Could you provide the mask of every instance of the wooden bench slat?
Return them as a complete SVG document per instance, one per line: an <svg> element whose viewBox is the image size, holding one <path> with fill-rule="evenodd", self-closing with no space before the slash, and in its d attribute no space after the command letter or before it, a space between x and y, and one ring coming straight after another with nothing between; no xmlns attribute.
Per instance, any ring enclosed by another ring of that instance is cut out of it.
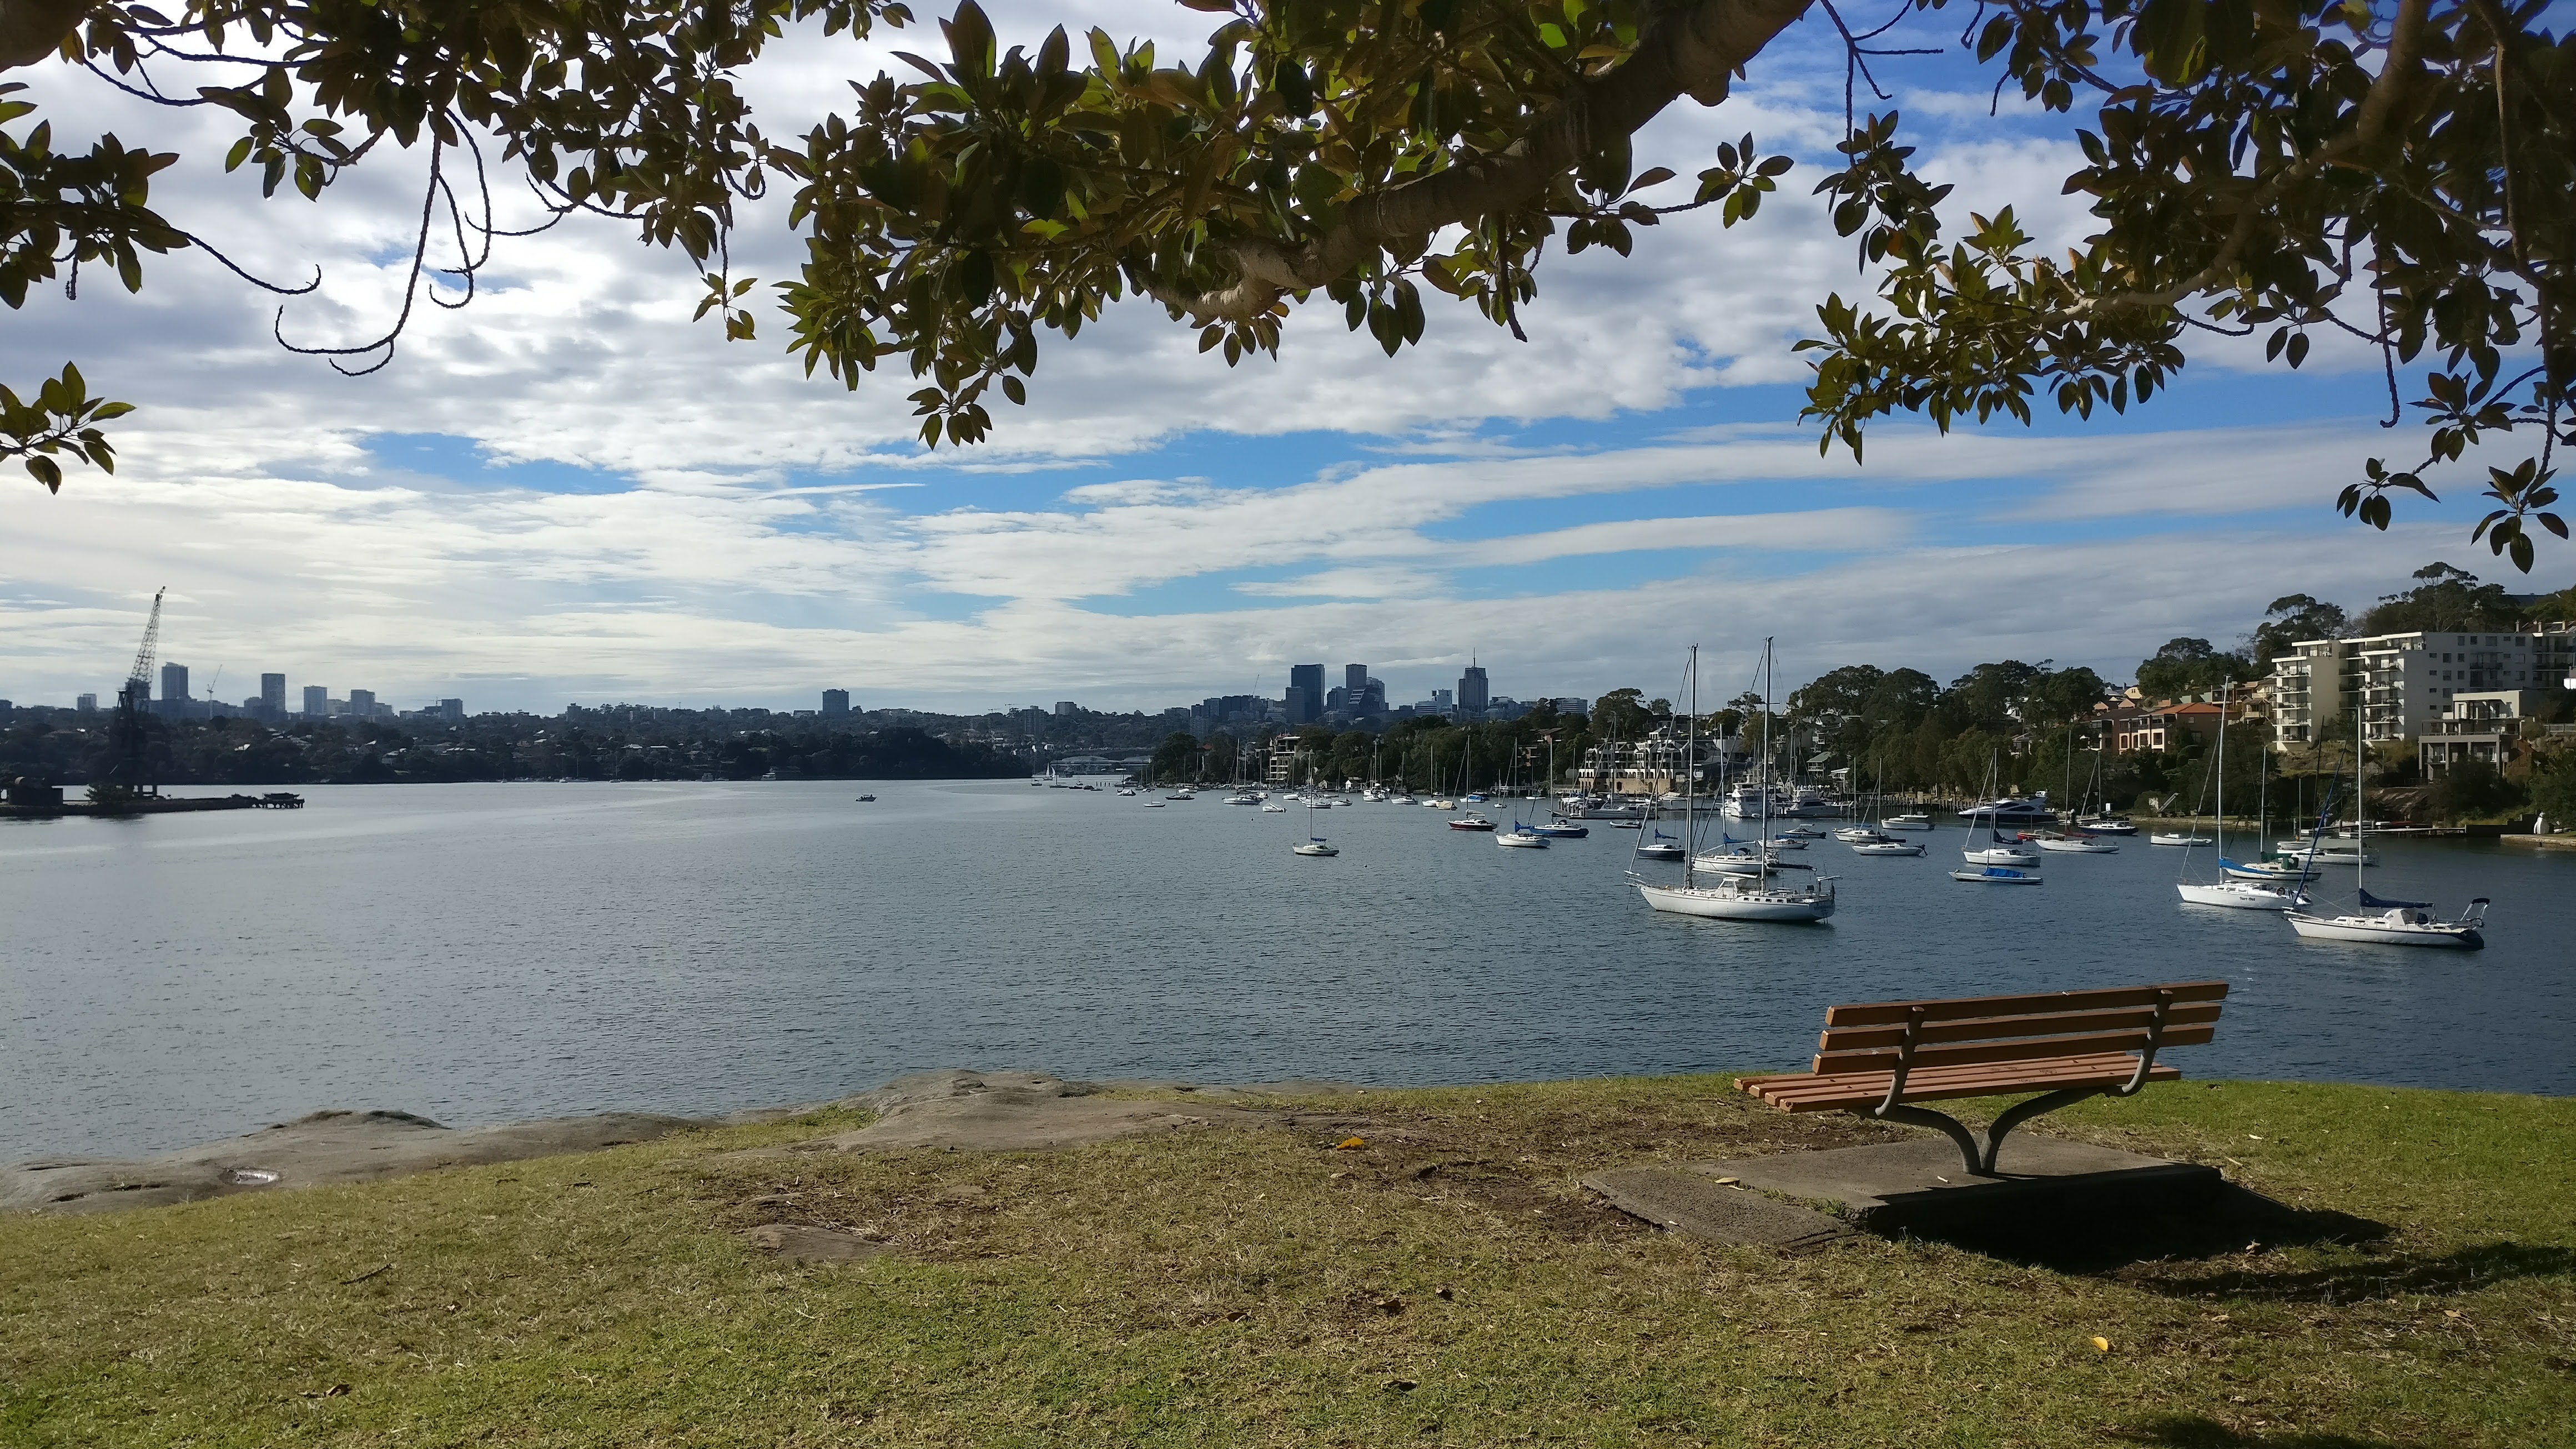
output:
<svg viewBox="0 0 2576 1449"><path fill-rule="evenodd" d="M2127 1053L2104 1053L2034 1064L1971 1064L1908 1074L1908 1098L1918 1082L1949 1086L2033 1083L2027 1090L2038 1090L2060 1077L2134 1073L2137 1059ZM1867 1091L1873 1102L1882 1099L1893 1074L1885 1070L1823 1073L1801 1073L1744 1079L1739 1086L1763 1099L1838 1099ZM1999 1085L1999 1092L2018 1089L2009 1085Z"/></svg>
<svg viewBox="0 0 2576 1449"><path fill-rule="evenodd" d="M2036 1061L2101 1053L2142 1050L2145 1044L2143 1031L2125 1031L2005 1041L1990 1041L1917 1047L1912 1060L1913 1070L1956 1065ZM1818 1053L1810 1069L1819 1074L1860 1071L1892 1071L1898 1063L1898 1052L1892 1049ZM2214 1039L2214 1024L2169 1029L2163 1034L2160 1049L2206 1044Z"/></svg>
<svg viewBox="0 0 2576 1449"><path fill-rule="evenodd" d="M1903 1099L1908 1102L1956 1099L2095 1085L2122 1086L2136 1073L2137 1059L2125 1054L2097 1054L2005 1071L1988 1066L1917 1069L1909 1074ZM1739 1085L1758 1099L1786 1112L1800 1113L1874 1106L1884 1098L1893 1073L1885 1072L1792 1075L1744 1079ZM2180 1080L2180 1070L2160 1062L2147 1074L2150 1081Z"/></svg>
<svg viewBox="0 0 2576 1449"><path fill-rule="evenodd" d="M1997 1039L2032 1037L2122 1029L2142 1032L2152 1023L2154 1007L2148 1006L2003 1017L1982 1017L1926 1024L1917 1035L1921 1045ZM1898 1046L1904 1038L1906 1027L1900 1024L1826 1028L1819 1036L1819 1050L1824 1053ZM2223 1009L2217 1001L2174 1005L2166 1015L2167 1028L2216 1023Z"/></svg>
<svg viewBox="0 0 2576 1449"><path fill-rule="evenodd" d="M1825 1025L1832 1027L1902 1024L1920 1007L1927 1022L2153 1005L2161 992L2170 994L2176 1003L2223 1000L2228 993L2228 982L2212 980L2139 987L2085 990L2006 996L1834 1005L1827 1009Z"/></svg>

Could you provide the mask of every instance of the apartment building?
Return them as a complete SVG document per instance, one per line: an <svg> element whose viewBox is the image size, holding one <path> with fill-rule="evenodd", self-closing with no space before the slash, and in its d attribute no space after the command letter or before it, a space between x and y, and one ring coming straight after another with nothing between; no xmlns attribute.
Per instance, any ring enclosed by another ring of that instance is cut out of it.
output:
<svg viewBox="0 0 2576 1449"><path fill-rule="evenodd" d="M2271 687L2275 746L2308 745L2324 734L2348 738L2356 705L2361 712L2363 737L2373 742L2413 739L2433 731L2463 695L2548 688L2570 674L2570 651L2576 640L2566 623L2552 623L2511 630L2472 633L2422 631L2336 640L2300 641L2274 660Z"/></svg>

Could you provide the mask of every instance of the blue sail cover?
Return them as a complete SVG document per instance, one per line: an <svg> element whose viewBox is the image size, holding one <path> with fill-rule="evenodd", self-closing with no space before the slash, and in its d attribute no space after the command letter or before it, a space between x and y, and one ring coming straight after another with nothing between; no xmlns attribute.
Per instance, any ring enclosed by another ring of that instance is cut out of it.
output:
<svg viewBox="0 0 2576 1449"><path fill-rule="evenodd" d="M2378 908L2430 909L2431 903L2425 902L2379 898L2365 889L2358 889L2357 894L2358 902L2363 907Z"/></svg>

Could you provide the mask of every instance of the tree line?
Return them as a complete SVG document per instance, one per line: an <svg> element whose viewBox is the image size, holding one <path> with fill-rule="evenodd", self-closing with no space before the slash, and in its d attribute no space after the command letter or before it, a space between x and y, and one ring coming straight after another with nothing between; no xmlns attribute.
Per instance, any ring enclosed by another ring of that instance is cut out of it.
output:
<svg viewBox="0 0 2576 1449"><path fill-rule="evenodd" d="M660 718L628 718L621 712L572 709L559 718L487 714L449 725L414 722L306 722L276 727L238 716L198 722L144 717L145 778L172 785L266 785L567 779L604 780L808 778L823 779L1011 778L1028 774L1025 761L978 741L953 742L913 727L854 732L810 722L744 728L718 712L663 711ZM0 732L0 777L21 776L69 785L102 779L110 765L107 715L25 709L20 720Z"/></svg>

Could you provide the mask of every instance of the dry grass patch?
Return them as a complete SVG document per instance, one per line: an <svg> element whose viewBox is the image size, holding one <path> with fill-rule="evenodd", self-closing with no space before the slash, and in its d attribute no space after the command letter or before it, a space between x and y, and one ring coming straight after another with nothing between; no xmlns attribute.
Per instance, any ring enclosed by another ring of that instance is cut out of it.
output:
<svg viewBox="0 0 2576 1449"><path fill-rule="evenodd" d="M2576 1116L2567 1102L2334 1088L2183 1085L2065 1115L2060 1131L2234 1161L2229 1172L2315 1216L2262 1239L2069 1266L2063 1253L1867 1240L1795 1259L1664 1236L1596 1203L1575 1180L1600 1166L1848 1144L1885 1133L1847 1118L1789 1118L1746 1103L1721 1077L1392 1092L1331 1098L1325 1110L1366 1117L1359 1149L1322 1130L1206 1131L1052 1153L722 1156L853 1126L847 1119L700 1135L605 1153L101 1219L9 1222L0 1241L0 1442L12 1445L966 1445L1007 1444L2164 1445L2304 1449L2569 1443L2576 1407ZM881 1236L900 1252L864 1265L793 1269L746 1247L742 1230L779 1221ZM2401 1176L2377 1148L2422 1140Z"/></svg>

